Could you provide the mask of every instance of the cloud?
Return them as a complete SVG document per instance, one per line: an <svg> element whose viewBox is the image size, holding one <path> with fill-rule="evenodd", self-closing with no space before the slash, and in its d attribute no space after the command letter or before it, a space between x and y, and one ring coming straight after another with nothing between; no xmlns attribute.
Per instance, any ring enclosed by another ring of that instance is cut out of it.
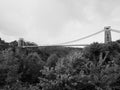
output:
<svg viewBox="0 0 120 90"><path fill-rule="evenodd" d="M44 31L48 32L51 36L56 34L59 33L59 30L62 26L69 18L67 14L68 14L66 9L64 5L55 0L23 0L17 1L19 0L10 0L12 1L7 0L5 1L0 1L0 11L2 14L0 16L0 28L3 33L13 35L25 35L30 32L33 28L37 28L36 29L35 31L39 33L39 32L44 30Z"/></svg>
<svg viewBox="0 0 120 90"><path fill-rule="evenodd" d="M13 36L17 38L22 37L26 39L27 40L34 41L40 44L41 43L55 43L59 41L65 40L66 41L73 38L78 38L80 33L81 37L83 35L87 35L92 32L96 32L96 30L101 28L102 29L105 25L109 24L114 26L116 25L120 25L118 22L120 22L120 16L119 18L120 13L120 9L119 5L120 1L118 0L69 0L1 0L0 3L0 32L9 36Z"/></svg>
<svg viewBox="0 0 120 90"><path fill-rule="evenodd" d="M96 11L99 15L100 14L101 17L106 20L110 21L111 17L112 19L111 15L114 10L119 7L119 5L120 1L118 0L113 0L115 1L111 0L100 0L96 3L97 7L96 5ZM119 9L120 11L120 8Z"/></svg>

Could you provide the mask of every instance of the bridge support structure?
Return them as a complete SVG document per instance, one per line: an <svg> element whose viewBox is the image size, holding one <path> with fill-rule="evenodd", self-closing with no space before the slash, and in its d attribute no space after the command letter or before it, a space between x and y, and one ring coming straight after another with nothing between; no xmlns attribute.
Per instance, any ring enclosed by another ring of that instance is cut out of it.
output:
<svg viewBox="0 0 120 90"><path fill-rule="evenodd" d="M23 38L19 38L18 43L18 47L20 47L24 46L24 39Z"/></svg>
<svg viewBox="0 0 120 90"><path fill-rule="evenodd" d="M64 43L67 43L74 42L88 38L92 36L100 33L104 31L104 43L106 44L112 41L111 32L112 31L114 30L112 28L111 30L111 27L110 26L106 26L105 28L104 26L104 30L98 32L88 36L75 40L67 42ZM18 47L39 47L37 46L25 46L25 43L23 38L20 38L18 41ZM66 44L68 45L62 44L60 45L42 45L45 46L87 46L83 44L82 45L78 44L80 45L70 45ZM115 30L113 31L118 32L120 31Z"/></svg>
<svg viewBox="0 0 120 90"><path fill-rule="evenodd" d="M104 43L107 44L107 43L112 41L111 32L111 27L109 26L105 27L104 26L105 34L104 39Z"/></svg>

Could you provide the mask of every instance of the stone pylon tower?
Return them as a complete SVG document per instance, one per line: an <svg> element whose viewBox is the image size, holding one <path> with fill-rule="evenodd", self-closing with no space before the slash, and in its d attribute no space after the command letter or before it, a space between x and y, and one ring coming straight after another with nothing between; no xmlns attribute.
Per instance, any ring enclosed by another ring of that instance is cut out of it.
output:
<svg viewBox="0 0 120 90"><path fill-rule="evenodd" d="M104 26L105 34L104 38L105 37L104 43L107 43L112 41L111 32L111 27L109 26L105 27Z"/></svg>
<svg viewBox="0 0 120 90"><path fill-rule="evenodd" d="M23 38L19 38L18 43L18 47L20 47L24 46L24 39Z"/></svg>

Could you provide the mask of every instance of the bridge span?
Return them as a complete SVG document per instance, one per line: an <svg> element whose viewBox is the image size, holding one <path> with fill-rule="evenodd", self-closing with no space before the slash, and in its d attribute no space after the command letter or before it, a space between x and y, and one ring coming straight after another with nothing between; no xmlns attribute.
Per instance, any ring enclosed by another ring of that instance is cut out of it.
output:
<svg viewBox="0 0 120 90"><path fill-rule="evenodd" d="M42 45L38 46L36 45L34 46L24 45L25 42L23 38L20 38L18 41L18 47L24 47L22 48L33 47L42 47L49 46L47 47L58 46L64 46L68 47L79 46L87 46L90 44L71 44L71 43L83 40L91 37L100 33L104 32L104 43L108 43L112 41L111 30L113 32L120 33L120 31L119 30L111 29L111 27L109 26L106 27L105 26L103 30L102 30L87 36L77 39L65 42L57 44L47 45Z"/></svg>

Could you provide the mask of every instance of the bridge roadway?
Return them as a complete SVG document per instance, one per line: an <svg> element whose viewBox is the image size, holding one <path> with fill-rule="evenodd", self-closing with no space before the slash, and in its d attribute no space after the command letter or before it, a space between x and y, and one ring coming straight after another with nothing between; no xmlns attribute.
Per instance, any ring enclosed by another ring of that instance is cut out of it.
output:
<svg viewBox="0 0 120 90"><path fill-rule="evenodd" d="M64 46L68 47L75 46L89 46L89 44L72 44L68 45L46 45L34 46L22 46L22 48L33 47L51 47Z"/></svg>

